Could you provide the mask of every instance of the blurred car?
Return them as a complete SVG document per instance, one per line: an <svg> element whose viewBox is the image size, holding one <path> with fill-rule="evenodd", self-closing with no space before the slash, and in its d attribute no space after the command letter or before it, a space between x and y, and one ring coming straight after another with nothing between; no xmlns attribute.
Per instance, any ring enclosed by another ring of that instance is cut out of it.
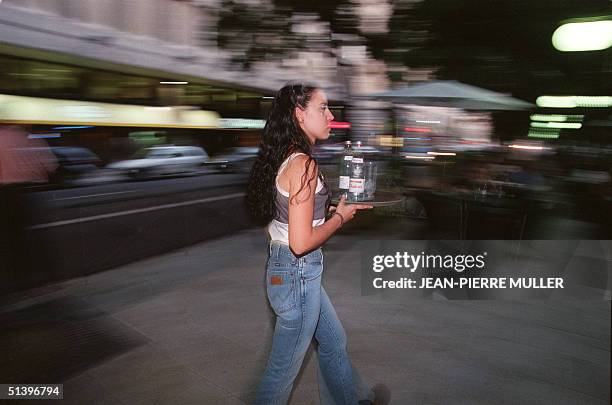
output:
<svg viewBox="0 0 612 405"><path fill-rule="evenodd" d="M215 156L205 165L210 168L221 171L245 173L249 172L256 158L259 151L259 147L231 147L224 153Z"/></svg>
<svg viewBox="0 0 612 405"><path fill-rule="evenodd" d="M51 147L49 148L57 160L58 166L53 176L53 181L57 183L67 185L76 184L91 176L95 175L100 169L102 162L100 158L89 149L82 147L63 146L61 147Z"/></svg>
<svg viewBox="0 0 612 405"><path fill-rule="evenodd" d="M158 146L141 149L137 152L132 159L117 161L106 166L106 168L129 175L130 177L142 179L171 175L199 173L205 163L209 160L209 156L203 148L195 146Z"/></svg>
<svg viewBox="0 0 612 405"><path fill-rule="evenodd" d="M317 145L313 147L313 155L317 160L319 162L327 162L335 160L335 158L340 156L344 152L345 148L344 144L324 144L322 145Z"/></svg>

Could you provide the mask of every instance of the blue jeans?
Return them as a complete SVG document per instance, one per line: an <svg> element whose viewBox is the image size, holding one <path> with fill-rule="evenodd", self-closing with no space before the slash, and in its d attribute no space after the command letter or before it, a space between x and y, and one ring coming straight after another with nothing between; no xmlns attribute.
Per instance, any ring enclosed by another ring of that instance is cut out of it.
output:
<svg viewBox="0 0 612 405"><path fill-rule="evenodd" d="M299 258L294 256L287 245L271 241L266 276L267 296L271 306L277 316L271 350L266 369L257 390L254 404L261 405L287 404L294 381L300 369L306 352L314 336L318 344L317 351L319 367L319 393L322 404L357 404L361 400L367 400L371 394L364 386L357 372L353 369L346 350L346 334L328 297L320 282L323 269L323 256L321 248Z"/></svg>

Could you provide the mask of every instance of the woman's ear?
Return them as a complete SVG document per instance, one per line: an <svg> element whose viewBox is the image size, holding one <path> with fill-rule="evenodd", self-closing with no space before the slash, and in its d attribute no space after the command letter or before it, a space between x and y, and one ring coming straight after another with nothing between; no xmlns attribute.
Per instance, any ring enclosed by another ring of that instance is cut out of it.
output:
<svg viewBox="0 0 612 405"><path fill-rule="evenodd" d="M304 123L304 110L299 107L295 107L294 111L295 117L296 115L297 120L300 124L300 125Z"/></svg>

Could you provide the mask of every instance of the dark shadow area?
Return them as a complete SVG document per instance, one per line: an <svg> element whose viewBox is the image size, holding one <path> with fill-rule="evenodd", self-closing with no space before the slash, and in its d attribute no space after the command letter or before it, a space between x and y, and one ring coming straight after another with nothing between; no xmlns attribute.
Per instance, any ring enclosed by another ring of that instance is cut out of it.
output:
<svg viewBox="0 0 612 405"><path fill-rule="evenodd" d="M146 343L147 339L137 332L80 299L67 297L0 314L0 322L3 326L3 331L0 335L0 346L5 354L0 360L0 380L6 383L34 383L66 381L72 376L80 373L104 361L120 355Z"/></svg>

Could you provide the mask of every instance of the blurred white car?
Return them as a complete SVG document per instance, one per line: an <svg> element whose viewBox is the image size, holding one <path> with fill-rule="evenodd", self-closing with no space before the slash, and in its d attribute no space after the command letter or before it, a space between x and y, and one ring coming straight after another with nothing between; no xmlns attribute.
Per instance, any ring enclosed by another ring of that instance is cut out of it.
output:
<svg viewBox="0 0 612 405"><path fill-rule="evenodd" d="M259 151L259 147L234 147L227 149L224 153L214 156L207 164L206 166L224 172L231 172L248 173L257 157Z"/></svg>
<svg viewBox="0 0 612 405"><path fill-rule="evenodd" d="M187 174L200 172L204 164L209 160L209 156L203 148L195 146L156 146L142 149L136 153L132 159L114 162L106 166L106 168L122 172L136 178L143 178L156 177L168 175Z"/></svg>

